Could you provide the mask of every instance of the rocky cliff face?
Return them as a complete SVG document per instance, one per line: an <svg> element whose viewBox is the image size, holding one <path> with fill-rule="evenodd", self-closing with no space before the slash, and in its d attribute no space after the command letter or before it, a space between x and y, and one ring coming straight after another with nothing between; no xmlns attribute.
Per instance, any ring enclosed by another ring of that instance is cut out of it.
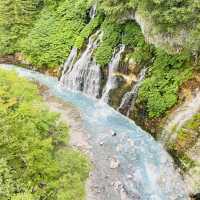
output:
<svg viewBox="0 0 200 200"><path fill-rule="evenodd" d="M188 34L187 30L183 29L180 30L175 32L174 34L165 33L161 33L156 30L154 25L151 19L146 16L143 15L140 11L136 11L134 18L137 23L138 23L147 42L148 42L155 45L157 47L164 48L164 49L174 53L179 52L181 51L183 47L186 43L187 42Z"/></svg>
<svg viewBox="0 0 200 200"><path fill-rule="evenodd" d="M125 21L130 20L134 21L139 25L144 36L146 41L147 42L151 44L155 45L155 47L164 49L170 53L175 53L180 52L187 43L188 41L189 36L189 32L185 29L184 28L177 30L173 33L161 32L156 29L152 19L146 15L141 12L140 10L135 10L137 11L129 11L125 13L124 14L120 20L122 24Z"/></svg>

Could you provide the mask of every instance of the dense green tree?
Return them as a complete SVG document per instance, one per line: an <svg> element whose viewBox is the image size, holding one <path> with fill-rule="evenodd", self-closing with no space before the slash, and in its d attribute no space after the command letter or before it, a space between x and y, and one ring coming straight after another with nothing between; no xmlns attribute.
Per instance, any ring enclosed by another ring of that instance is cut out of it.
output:
<svg viewBox="0 0 200 200"><path fill-rule="evenodd" d="M188 40L184 45L184 47L188 47L188 44L192 43L193 39L197 37L200 33L198 27L200 23L200 1L196 0L137 0L122 0L124 1L116 0L101 0L101 7L107 15L108 15L119 20L123 19L123 16L128 16L128 14L134 14L134 11L139 10L141 14L150 19L153 23L152 29L158 32L172 34L176 34L180 32L180 30L186 30L189 36L191 33L191 37ZM189 49L196 50L190 44ZM198 45L200 43L197 41ZM199 52L199 46L198 50Z"/></svg>
<svg viewBox="0 0 200 200"><path fill-rule="evenodd" d="M160 31L166 31L174 32L172 31L177 29L176 25L182 28L195 28L194 25L195 24L199 23L200 18L199 14L200 8L200 2L195 0L173 0L169 1L157 0L142 0L140 4L141 9L143 9L147 14L151 16L154 22L160 29Z"/></svg>
<svg viewBox="0 0 200 200"><path fill-rule="evenodd" d="M112 16L114 18L120 18L123 14L128 12L129 11L133 11L137 6L139 1L137 0L100 0L100 5L101 9L103 9L106 14Z"/></svg>
<svg viewBox="0 0 200 200"><path fill-rule="evenodd" d="M155 60L153 64L150 68L150 72L148 77L144 81L140 89L139 94L139 99L140 103L144 103L148 111L149 117L152 118L161 116L169 109L177 103L178 97L177 93L181 84L192 76L192 68L188 62L189 60L188 54L181 53L176 55L169 55L162 50L156 50Z"/></svg>
<svg viewBox="0 0 200 200"><path fill-rule="evenodd" d="M0 3L0 44L1 42L0 48L0 52L1 54L14 53L17 49L17 43L18 39L25 37L33 23L37 14L38 14L40 10L43 6L43 1L41 0L2 0Z"/></svg>
<svg viewBox="0 0 200 200"><path fill-rule="evenodd" d="M101 29L103 32L103 36L102 41L97 49L95 53L96 61L102 66L106 66L104 65L108 64L111 59L113 53L113 49L121 42L121 38L122 30L121 25L112 21L108 18L106 19L105 19L101 27Z"/></svg>
<svg viewBox="0 0 200 200"><path fill-rule="evenodd" d="M82 200L84 197L84 184L88 174L89 166L87 160L84 156L68 147L68 128L58 121L58 115L48 111L38 94L39 93L35 85L22 78L17 77L16 73L10 73L0 70L0 200L36 200L40 199L57 200Z"/></svg>
<svg viewBox="0 0 200 200"><path fill-rule="evenodd" d="M22 51L30 62L40 67L56 67L63 63L67 57L77 38L82 29L85 27L89 20L88 11L91 5L90 0L82 0L74 1L70 0L61 1L57 6L47 6L44 8L35 24L34 28L31 30L26 39L21 41L20 44Z"/></svg>

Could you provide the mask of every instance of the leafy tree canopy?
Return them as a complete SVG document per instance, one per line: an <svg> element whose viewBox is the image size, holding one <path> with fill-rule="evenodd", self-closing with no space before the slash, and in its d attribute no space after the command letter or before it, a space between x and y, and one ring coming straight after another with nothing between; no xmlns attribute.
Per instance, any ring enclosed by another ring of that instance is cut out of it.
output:
<svg viewBox="0 0 200 200"><path fill-rule="evenodd" d="M67 146L69 137L68 132L68 128L58 121L58 115L48 111L38 94L38 90L35 85L22 78L17 77L15 73L10 73L0 70L0 156L0 200L36 200L40 199L57 200L80 200L84 199L84 184L88 174L89 166L86 158L78 152L73 150Z"/></svg>

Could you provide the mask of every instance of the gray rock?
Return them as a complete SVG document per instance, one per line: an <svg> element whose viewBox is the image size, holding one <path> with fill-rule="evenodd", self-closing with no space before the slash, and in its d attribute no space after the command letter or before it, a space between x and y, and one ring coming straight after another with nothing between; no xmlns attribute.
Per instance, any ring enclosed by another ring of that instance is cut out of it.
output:
<svg viewBox="0 0 200 200"><path fill-rule="evenodd" d="M115 159L111 159L110 163L110 167L111 169L115 169L119 167L120 165L120 164L119 160Z"/></svg>

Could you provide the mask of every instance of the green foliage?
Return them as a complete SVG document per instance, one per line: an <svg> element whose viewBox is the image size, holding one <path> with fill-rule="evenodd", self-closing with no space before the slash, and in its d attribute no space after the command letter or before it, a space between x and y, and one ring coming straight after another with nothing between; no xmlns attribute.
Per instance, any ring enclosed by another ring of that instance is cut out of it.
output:
<svg viewBox="0 0 200 200"><path fill-rule="evenodd" d="M185 54L169 55L163 51L158 50L156 54L155 60L153 65L150 69L150 73L148 78L144 81L140 89L139 94L139 101L145 103L148 109L149 117L153 118L154 117L158 117L165 113L168 109L175 105L177 101L177 96L178 90L180 86L183 82L191 77L192 73L192 68L188 66L188 61L189 57Z"/></svg>
<svg viewBox="0 0 200 200"><path fill-rule="evenodd" d="M144 64L145 63L152 58L153 47L145 42L145 40L140 28L136 23L130 21L125 23L125 26L123 30L122 43L126 45L128 47L133 49L133 52L128 56L134 59L136 63L140 64Z"/></svg>
<svg viewBox="0 0 200 200"><path fill-rule="evenodd" d="M75 45L75 47L80 49L84 44L84 43L88 38L94 31L102 22L103 18L103 16L98 16L96 17L87 24L76 39L75 43L74 47Z"/></svg>
<svg viewBox="0 0 200 200"><path fill-rule="evenodd" d="M179 168L185 172L186 172L192 168L196 166L196 162L187 156L188 155L184 153L180 153L175 150L172 148L168 150L169 152L173 157L176 164Z"/></svg>
<svg viewBox="0 0 200 200"><path fill-rule="evenodd" d="M200 2L199 2L195 0L173 0L169 1L157 0L142 0L140 4L141 9L149 16L152 18L156 26L162 31L167 31L172 32L178 28L178 27L185 28L192 28L194 24L199 23L200 15L199 17Z"/></svg>
<svg viewBox="0 0 200 200"><path fill-rule="evenodd" d="M178 163L179 167L185 171L189 169L195 165L196 163L187 156L187 152L195 145L198 140L200 136L200 129L199 131L200 123L200 114L196 114L188 121L187 121L181 129L177 131L177 137L167 145L168 148L170 152L172 152L173 155Z"/></svg>
<svg viewBox="0 0 200 200"><path fill-rule="evenodd" d="M68 128L58 121L58 115L48 111L38 95L39 93L36 86L22 78L17 77L15 73L9 73L1 70L0 73L0 152L0 199L3 200L36 200L41 199L56 200L82 200L84 197L84 183L88 175L89 166L86 158L78 152L67 147L69 137L68 132Z"/></svg>
<svg viewBox="0 0 200 200"><path fill-rule="evenodd" d="M43 6L43 1L41 0L17 0L19 1L13 0L2 0L0 3L0 54L8 54L13 53L17 51L18 47L17 41L22 38L25 37L29 30L32 26L35 20L37 15L40 11Z"/></svg>
<svg viewBox="0 0 200 200"><path fill-rule="evenodd" d="M121 25L109 20L109 19L106 18L103 23L101 29L103 32L103 37L102 41L100 45L97 49L95 53L96 62L102 66L106 66L104 65L108 64L111 59L113 53L113 49L120 43L121 39L121 35L122 31L121 29Z"/></svg>
<svg viewBox="0 0 200 200"><path fill-rule="evenodd" d="M121 16L121 15L126 14L131 11L138 10L138 9L153 20L155 26L162 31L174 31L178 27L186 28L191 28L196 27L192 25L199 23L199 17L200 2L195 0L171 0L169 1L161 0L109 0L101 0L101 7L105 12L108 15L112 16L113 18Z"/></svg>
<svg viewBox="0 0 200 200"><path fill-rule="evenodd" d="M173 0L169 1L157 0L100 0L98 3L98 12L101 15L90 21L89 16L89 10L93 1L91 0L79 0L75 1L69 0L58 0L54 1L46 0L2 0L0 4L0 55L11 54L18 52L23 53L26 60L31 64L39 68L54 68L64 63L65 60L73 46L80 48L84 47L84 43L91 34L100 26L104 33L104 37L102 43L95 53L96 61L103 66L109 62L111 57L113 48L115 48L120 41L120 34L124 32L123 42L127 44L131 47L137 41L134 47L135 51L131 56L139 63L149 59L151 50L151 46L146 44L138 27L129 22L124 25L126 17L138 10L142 13L150 18L153 23L152 29L160 32L173 33L179 33L182 28L187 28L188 33L187 42L184 47L190 49L196 57L198 57L200 45L199 38L199 15L200 3L195 0ZM102 16L105 16L105 20L102 25ZM135 37L132 33L137 35Z"/></svg>
<svg viewBox="0 0 200 200"><path fill-rule="evenodd" d="M28 35L26 39L21 41L21 48L23 52L27 58L29 62L39 67L56 67L63 63L67 57L78 36L81 31L85 26L88 20L87 11L90 6L90 0L82 0L74 1L70 0L60 1L59 6L49 6L44 9L41 13L34 27ZM95 22L91 25L93 29L99 23L95 21ZM88 32L86 29L83 34L84 39L87 36Z"/></svg>
<svg viewBox="0 0 200 200"><path fill-rule="evenodd" d="M100 5L102 10L103 9L106 14L106 15L110 16L115 19L117 19L123 15L126 12L136 8L138 4L139 0L100 0Z"/></svg>
<svg viewBox="0 0 200 200"><path fill-rule="evenodd" d="M192 50L196 50L190 43L194 43L196 48L198 45L198 52L200 51L199 44L200 44L198 41L195 45L195 40L200 34L199 28L200 22L200 17L199 13L200 9L200 1L196 0L101 0L101 7L107 15L116 20L121 20L122 16L127 16L133 13L137 10L138 11L148 18L153 22L153 27L150 27L155 31L172 35L180 32L180 30L186 30L189 37L187 41L183 46Z"/></svg>
<svg viewBox="0 0 200 200"><path fill-rule="evenodd" d="M179 130L178 130L176 139L175 140L173 143L173 149L174 149L179 153L183 153L192 148L195 144L200 136L200 129L199 131L200 123L200 114L197 114L193 116L192 119L191 119L185 123L183 127Z"/></svg>
<svg viewBox="0 0 200 200"><path fill-rule="evenodd" d="M123 31L122 39L122 43L129 47L134 48L137 46L140 41L144 41L144 38L140 28L136 23L130 21L126 23Z"/></svg>

